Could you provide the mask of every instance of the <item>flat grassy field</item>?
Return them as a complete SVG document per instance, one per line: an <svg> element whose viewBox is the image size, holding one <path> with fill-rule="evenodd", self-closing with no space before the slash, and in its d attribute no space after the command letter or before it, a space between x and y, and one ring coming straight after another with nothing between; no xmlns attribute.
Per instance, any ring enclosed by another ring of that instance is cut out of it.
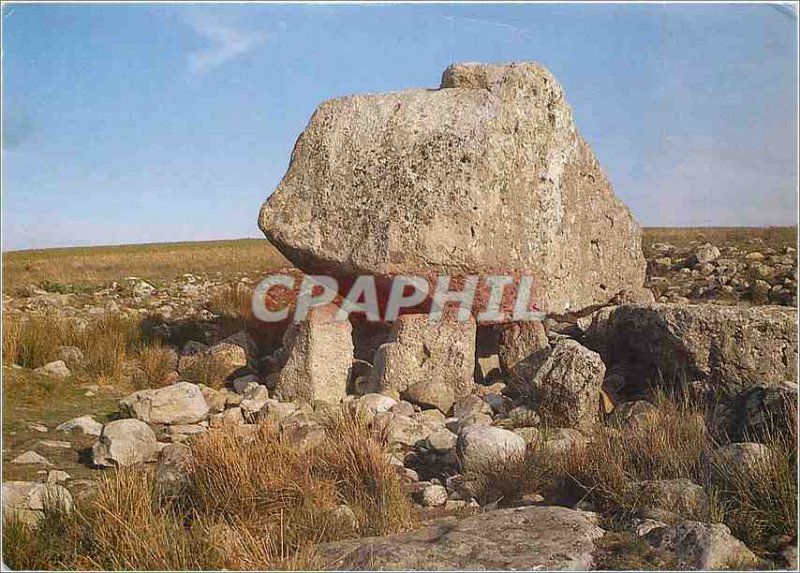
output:
<svg viewBox="0 0 800 573"><path fill-rule="evenodd" d="M66 248L3 252L3 292L9 294L28 285L52 285L57 291L60 284L80 289L103 285L130 276L145 278L152 282L169 280L187 273L201 275L256 276L291 264L265 239L242 239L235 240ZM693 241L730 244L735 243L752 246L754 241L774 247L797 242L797 227L736 228L726 227L709 228L644 228L643 249L647 257L650 253L650 244L667 241L680 249Z"/></svg>
<svg viewBox="0 0 800 573"><path fill-rule="evenodd" d="M57 284L78 287L98 286L130 276L145 278L151 281L169 280L184 274L208 275L224 274L232 277L263 273L290 264L266 239L241 239L234 240L68 248L15 251L3 253L3 292L10 294L27 285Z"/></svg>

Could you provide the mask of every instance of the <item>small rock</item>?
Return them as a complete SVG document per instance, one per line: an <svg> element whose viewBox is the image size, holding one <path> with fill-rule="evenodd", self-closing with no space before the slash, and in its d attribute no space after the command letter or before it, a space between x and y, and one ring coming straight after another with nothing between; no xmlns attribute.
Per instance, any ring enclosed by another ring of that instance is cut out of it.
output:
<svg viewBox="0 0 800 573"><path fill-rule="evenodd" d="M93 419L93 417L89 415L85 415L77 418L74 418L63 423L56 427L56 431L65 432L71 432L72 430L79 429L84 435L100 436L103 428L103 425Z"/></svg>
<svg viewBox="0 0 800 573"><path fill-rule="evenodd" d="M420 502L423 507L438 507L445 504L448 500L448 493L444 486L440 485L429 485L423 489L419 495Z"/></svg>
<svg viewBox="0 0 800 573"><path fill-rule="evenodd" d="M429 448L435 452L440 453L445 453L455 448L458 439L457 435L444 428L441 428L429 434L426 441Z"/></svg>
<svg viewBox="0 0 800 573"><path fill-rule="evenodd" d="M71 478L70 474L62 470L50 470L47 475L47 483L57 483L66 481Z"/></svg>
<svg viewBox="0 0 800 573"><path fill-rule="evenodd" d="M41 433L46 433L48 432L48 428L44 424L38 423L33 423L28 425L28 429Z"/></svg>
<svg viewBox="0 0 800 573"><path fill-rule="evenodd" d="M501 463L515 459L520 459L525 455L526 445L522 437L510 431L490 426L477 426L464 429L459 433L457 447L459 459L466 471L477 471L490 465Z"/></svg>
<svg viewBox="0 0 800 573"><path fill-rule="evenodd" d="M111 422L105 426L98 440L93 447L93 464L102 467L123 466L152 461L156 458L159 447L154 431L144 422L136 419L124 419Z"/></svg>
<svg viewBox="0 0 800 573"><path fill-rule="evenodd" d="M38 368L34 369L34 372L40 374L59 379L64 379L69 377L71 373L65 362L62 360L55 360L57 361L50 362Z"/></svg>
<svg viewBox="0 0 800 573"><path fill-rule="evenodd" d="M68 449L72 448L72 444L66 441L46 440L39 440L38 445L49 448Z"/></svg>
<svg viewBox="0 0 800 573"><path fill-rule="evenodd" d="M428 381L420 381L412 385L408 388L402 394L407 400L423 407L433 407L445 414L449 412L453 405L454 399L453 386L439 379Z"/></svg>
<svg viewBox="0 0 800 573"><path fill-rule="evenodd" d="M687 521L675 525L653 529L643 537L654 549L675 553L678 569L712 570L725 569L732 564L757 564L757 558L742 542L732 536L728 527L722 524L710 524L691 521Z"/></svg>
<svg viewBox="0 0 800 573"><path fill-rule="evenodd" d="M52 466L52 464L45 458L39 454L33 451L28 451L24 453L11 460L11 463L16 464L28 464L30 465L35 464L39 465Z"/></svg>
<svg viewBox="0 0 800 573"><path fill-rule="evenodd" d="M174 443L164 446L159 454L154 478L157 491L164 497L179 497L191 483L191 476L193 460L192 451L187 445Z"/></svg>
<svg viewBox="0 0 800 573"><path fill-rule="evenodd" d="M2 508L4 518L14 515L23 522L31 526L36 526L43 513L45 503L52 503L70 512L73 505L73 498L69 491L62 486L56 484L15 481L2 483Z"/></svg>
<svg viewBox="0 0 800 573"><path fill-rule="evenodd" d="M187 382L179 382L176 384L156 389L143 390L130 395L119 402L120 408L125 414L148 423L159 424L192 424L206 419L210 411L201 390L197 385Z"/></svg>

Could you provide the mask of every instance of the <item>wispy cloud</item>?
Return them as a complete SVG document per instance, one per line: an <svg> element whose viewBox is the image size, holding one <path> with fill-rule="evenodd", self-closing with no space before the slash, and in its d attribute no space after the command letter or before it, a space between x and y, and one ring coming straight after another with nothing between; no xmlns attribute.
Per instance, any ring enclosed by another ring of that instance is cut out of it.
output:
<svg viewBox="0 0 800 573"><path fill-rule="evenodd" d="M253 50L268 39L268 35L262 32L244 30L233 24L219 21L206 17L192 17L185 20L187 25L207 42L207 46L199 50L187 54L187 69L193 73L202 73L218 67Z"/></svg>

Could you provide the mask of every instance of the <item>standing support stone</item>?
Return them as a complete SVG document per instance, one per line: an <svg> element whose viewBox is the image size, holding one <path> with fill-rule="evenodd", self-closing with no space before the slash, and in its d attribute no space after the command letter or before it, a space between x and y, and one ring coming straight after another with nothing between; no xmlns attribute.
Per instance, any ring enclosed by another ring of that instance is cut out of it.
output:
<svg viewBox="0 0 800 573"><path fill-rule="evenodd" d="M449 404L427 400L421 405L433 405L447 411L452 403L468 395L472 390L474 373L476 326L474 320L460 321L446 318L436 322L430 321L428 315L401 315L394 324L392 332L392 341L382 345L377 351L373 375L379 388L383 390L395 390L407 394L409 399L425 396L424 385L434 385L452 390L452 397L448 397Z"/></svg>
<svg viewBox="0 0 800 573"><path fill-rule="evenodd" d="M353 362L353 353L352 328L350 322L334 320L337 308L330 306L312 308L306 321L292 325L285 333L284 344L288 360L278 376L275 392L276 397L284 402L298 400L311 403L317 401L338 403L345 397L350 370Z"/></svg>

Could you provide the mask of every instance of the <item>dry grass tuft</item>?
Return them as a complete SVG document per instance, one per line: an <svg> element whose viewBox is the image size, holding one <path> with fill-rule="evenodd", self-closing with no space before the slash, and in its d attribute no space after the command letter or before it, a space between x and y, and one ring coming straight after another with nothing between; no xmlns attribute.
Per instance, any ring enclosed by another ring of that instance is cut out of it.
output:
<svg viewBox="0 0 800 573"><path fill-rule="evenodd" d="M793 436L772 431L765 444L769 447L769 456L757 461L752 468L714 464L714 472L717 476L718 495L724 514L724 520L734 535L752 548L758 549L767 546L771 537L780 536L797 537L797 442Z"/></svg>
<svg viewBox="0 0 800 573"><path fill-rule="evenodd" d="M538 494L548 488L551 482L555 466L555 461L552 456L541 447L540 443L536 442L528 446L525 456L521 459L499 459L473 474L466 474L465 478L471 481L476 494L476 498L482 506L494 503L501 507L511 507L517 504L528 494Z"/></svg>
<svg viewBox="0 0 800 573"><path fill-rule="evenodd" d="M588 446L571 451L562 461L562 469L602 511L621 510L634 511L642 501L638 492L631 489L630 484L637 481L688 478L699 484L704 483L703 462L708 446L703 415L696 407L685 401L675 402L662 395L656 399L657 408L634 427L618 427L598 428ZM646 500L657 504L659 500Z"/></svg>
<svg viewBox="0 0 800 573"><path fill-rule="evenodd" d="M321 444L304 448L288 442L268 422L260 426L255 434L245 438L228 431L210 431L193 444L194 461L189 486L181 499L159 498L152 471L126 467L109 475L100 483L97 496L67 515L48 513L37 530L6 520L3 550L6 563L13 568L45 568L126 570L281 569L319 569L313 546L318 542L367 534L391 533L413 526L412 504L402 492L398 476L388 462L384 445L372 439L363 421L343 417L332 421ZM356 522L340 513L342 504L350 507Z"/></svg>
<svg viewBox="0 0 800 573"><path fill-rule="evenodd" d="M3 360L5 364L17 364L29 368L36 368L50 361L55 360L60 346L73 344L78 334L74 322L68 320L53 311L32 315L26 320L14 317L5 316L3 320Z"/></svg>
<svg viewBox="0 0 800 573"><path fill-rule="evenodd" d="M226 365L222 358L213 354L203 354L194 357L192 362L186 367L181 366L181 379L197 384L202 384L217 389L222 388L225 384L227 376L231 370Z"/></svg>
<svg viewBox="0 0 800 573"><path fill-rule="evenodd" d="M145 346L138 351L138 358L139 364L144 374L143 379L136 389L147 387L158 387L163 386L168 375L175 370L176 353L169 347L160 342L157 342L150 345Z"/></svg>

